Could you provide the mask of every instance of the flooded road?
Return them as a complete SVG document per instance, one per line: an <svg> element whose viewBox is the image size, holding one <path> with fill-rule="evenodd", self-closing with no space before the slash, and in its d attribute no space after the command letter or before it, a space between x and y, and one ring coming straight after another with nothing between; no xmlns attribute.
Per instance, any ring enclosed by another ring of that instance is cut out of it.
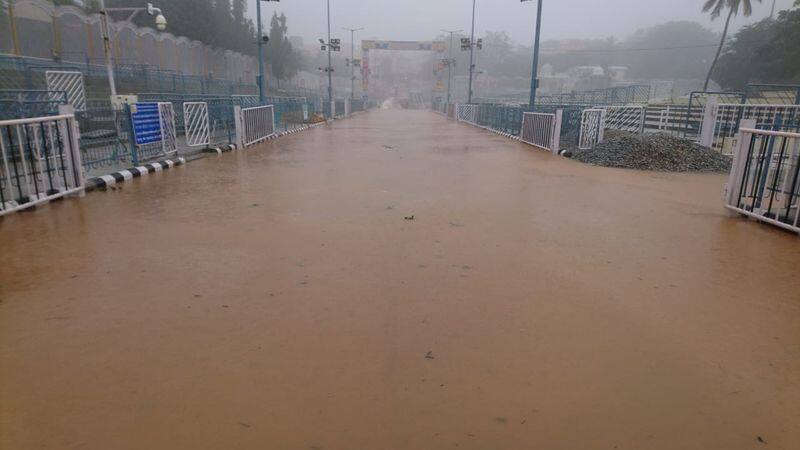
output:
<svg viewBox="0 0 800 450"><path fill-rule="evenodd" d="M235 153L209 158L126 184L123 190L93 193L0 220L0 448L5 449L595 449L800 449L800 242L797 237L757 223L729 218L722 206L723 175L658 174L588 167L425 111L375 111Z"/></svg>

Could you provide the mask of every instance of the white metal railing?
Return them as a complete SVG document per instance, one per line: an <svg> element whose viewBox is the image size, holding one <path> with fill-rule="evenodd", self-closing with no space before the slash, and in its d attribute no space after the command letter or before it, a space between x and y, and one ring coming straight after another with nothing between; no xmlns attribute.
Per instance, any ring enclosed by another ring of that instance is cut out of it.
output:
<svg viewBox="0 0 800 450"><path fill-rule="evenodd" d="M595 145L603 140L605 127L605 119L606 109L594 109L587 109L582 112L581 121L581 126L579 138L579 149L584 150L591 150Z"/></svg>
<svg viewBox="0 0 800 450"><path fill-rule="evenodd" d="M712 99L707 103L700 134L700 144L714 149L724 154L731 154L733 150L734 139L738 133L742 120L755 120L755 128L760 129L797 131L800 127L800 105L734 104L720 104Z"/></svg>
<svg viewBox="0 0 800 450"><path fill-rule="evenodd" d="M756 120L751 119L743 124L733 152L733 163L726 190L726 206L733 211L800 234L800 133L759 130L752 127Z"/></svg>
<svg viewBox="0 0 800 450"><path fill-rule="evenodd" d="M606 110L604 117L604 125L605 129L611 129L631 132L640 134L644 132L646 109L644 106L605 106L601 108Z"/></svg>
<svg viewBox="0 0 800 450"><path fill-rule="evenodd" d="M183 105L186 144L191 147L208 146L210 143L210 126L208 106L207 102L185 102Z"/></svg>
<svg viewBox="0 0 800 450"><path fill-rule="evenodd" d="M237 138L237 142L243 147L249 146L255 144L264 140L275 134L274 115L274 105L267 105L249 108L245 108L235 107L235 121Z"/></svg>
<svg viewBox="0 0 800 450"><path fill-rule="evenodd" d="M560 149L560 140L562 116L563 112L559 110L554 114L550 114L527 112L523 114L523 119L521 129L520 140L531 145L553 152L557 154Z"/></svg>
<svg viewBox="0 0 800 450"><path fill-rule="evenodd" d="M82 72L72 71L65 71L47 70L45 74L48 91L62 92L66 93L67 100L72 107L77 111L82 112L86 110L86 97L83 76Z"/></svg>
<svg viewBox="0 0 800 450"><path fill-rule="evenodd" d="M28 208L68 195L83 193L85 182L79 145L80 133L73 114L26 119L0 121L0 216L11 212Z"/></svg>
<svg viewBox="0 0 800 450"><path fill-rule="evenodd" d="M170 156L176 154L178 150L177 133L177 129L175 123L175 114L173 104L170 102L159 102L158 105L159 111L159 115L162 137L162 147L164 156Z"/></svg>
<svg viewBox="0 0 800 450"><path fill-rule="evenodd" d="M478 112L478 105L466 104L457 104L456 109L456 120L465 122L473 124L477 124Z"/></svg>

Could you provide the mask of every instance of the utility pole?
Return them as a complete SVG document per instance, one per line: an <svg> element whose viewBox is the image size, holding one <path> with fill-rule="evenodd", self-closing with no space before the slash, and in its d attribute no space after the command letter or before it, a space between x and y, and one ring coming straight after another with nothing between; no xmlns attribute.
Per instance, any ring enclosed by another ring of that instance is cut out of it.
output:
<svg viewBox="0 0 800 450"><path fill-rule="evenodd" d="M111 96L117 96L114 72L111 54L111 47L110 30L108 14L105 5L105 0L100 0L100 10L102 23L104 52L104 56L107 73L107 77L109 82Z"/></svg>
<svg viewBox="0 0 800 450"><path fill-rule="evenodd" d="M328 90L329 101L332 106L335 99L333 99L332 78L332 70L333 72L332 61L331 35L330 12L330 0L327 0L327 36L328 44L327 48L328 56L328 79L329 83Z"/></svg>
<svg viewBox="0 0 800 450"><path fill-rule="evenodd" d="M536 95L538 86L538 67L541 30L542 8L543 0L533 0L538 2L535 37L533 61L529 106L530 112L535 110ZM521 0L523 2L530 0Z"/></svg>
<svg viewBox="0 0 800 450"><path fill-rule="evenodd" d="M448 71L447 99L446 104L450 105L451 99L451 90L452 72L452 68L455 64L455 60L453 58L453 53L452 49L453 45L453 37L454 33L459 33L464 30L446 30L442 29L441 31L445 32L450 34L449 49L449 56L447 61Z"/></svg>
<svg viewBox="0 0 800 450"><path fill-rule="evenodd" d="M351 57L350 61L351 71L351 100L355 100L355 71L356 61L354 57L354 40L355 32L360 31L365 29L361 28L352 29L343 27L343 29L351 32Z"/></svg>
<svg viewBox="0 0 800 450"><path fill-rule="evenodd" d="M469 70L468 93L468 104L472 104L473 86L474 62L475 32L475 22L476 0L473 0L472 17L472 25L470 43L470 65Z"/></svg>
<svg viewBox="0 0 800 450"><path fill-rule="evenodd" d="M270 1L275 1L279 2L281 0L256 0L257 8L257 40L258 50L259 72L259 100L262 105L265 101L266 97L265 78L264 49L264 44L268 41L269 37L263 35L261 3L263 1L269 2Z"/></svg>
<svg viewBox="0 0 800 450"><path fill-rule="evenodd" d="M776 1L778 0L773 0L771 11L770 18L774 20L776 7Z"/></svg>
<svg viewBox="0 0 800 450"><path fill-rule="evenodd" d="M332 81L333 66L332 65L332 51L341 51L340 43L340 39L332 39L331 36L330 9L330 0L327 0L327 42L323 39L319 39L322 51L327 51L328 57L328 66L324 69L328 76L328 99L332 116L334 113L334 103Z"/></svg>

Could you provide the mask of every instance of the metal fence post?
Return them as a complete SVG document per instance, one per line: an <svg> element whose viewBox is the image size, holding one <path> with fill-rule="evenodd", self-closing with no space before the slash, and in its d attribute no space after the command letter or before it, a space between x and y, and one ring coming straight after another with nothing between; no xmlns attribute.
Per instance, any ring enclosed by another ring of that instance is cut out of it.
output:
<svg viewBox="0 0 800 450"><path fill-rule="evenodd" d="M748 132L740 131L737 141L733 149L733 157L731 170L727 182L725 195L726 205L737 207L741 192L742 178L747 160L746 156L752 139L752 134ZM756 119L746 119L741 122L741 128L746 128L751 129L756 127Z"/></svg>
<svg viewBox="0 0 800 450"><path fill-rule="evenodd" d="M638 133L640 134L644 134L647 111L647 107L642 105L641 110L641 114L640 121L638 129Z"/></svg>
<svg viewBox="0 0 800 450"><path fill-rule="evenodd" d="M242 107L237 105L233 107L234 113L234 121L236 141L235 144L238 148L244 148L244 131L242 121Z"/></svg>
<svg viewBox="0 0 800 450"><path fill-rule="evenodd" d="M718 109L718 100L716 96L711 96L708 100L705 108L703 121L701 127L700 144L706 147L710 147L713 145Z"/></svg>
<svg viewBox="0 0 800 450"><path fill-rule="evenodd" d="M128 138L130 149L131 161L134 167L139 165L138 150L136 143L135 134L132 117L132 110L130 105L126 103L124 106L124 116L127 121L128 127Z"/></svg>
<svg viewBox="0 0 800 450"><path fill-rule="evenodd" d="M557 109L555 115L555 119L553 124L552 139L552 145L551 149L554 154L558 155L560 151L560 141L562 125L563 113L563 109Z"/></svg>

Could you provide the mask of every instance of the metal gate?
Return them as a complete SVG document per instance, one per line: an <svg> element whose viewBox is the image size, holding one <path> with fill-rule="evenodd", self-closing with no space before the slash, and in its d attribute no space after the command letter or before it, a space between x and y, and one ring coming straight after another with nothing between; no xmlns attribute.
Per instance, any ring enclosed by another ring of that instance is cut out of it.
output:
<svg viewBox="0 0 800 450"><path fill-rule="evenodd" d="M173 104L169 102L158 102L159 114L159 118L161 127L162 139L162 146L164 155L167 156L177 152L178 149L177 134Z"/></svg>
<svg viewBox="0 0 800 450"><path fill-rule="evenodd" d="M26 119L0 121L0 216L68 195L81 193L84 188L84 177L79 142L79 129L73 114Z"/></svg>
<svg viewBox="0 0 800 450"><path fill-rule="evenodd" d="M646 109L642 106L609 106L601 108L606 110L604 122L604 128L631 132L640 134L644 132Z"/></svg>
<svg viewBox="0 0 800 450"><path fill-rule="evenodd" d="M557 154L560 149L560 143L562 111L558 109L555 114L536 113L528 112L524 113L521 128L520 140L531 145L550 151Z"/></svg>
<svg viewBox="0 0 800 450"><path fill-rule="evenodd" d="M728 181L726 195L726 207L744 215L800 234L800 133L760 130L754 129L755 121L751 120L743 124L740 135L734 148L732 169Z"/></svg>
<svg viewBox="0 0 800 450"><path fill-rule="evenodd" d="M183 103L185 133L186 141L188 146L193 147L208 146L210 143L210 128L208 104L205 102L187 102Z"/></svg>
<svg viewBox="0 0 800 450"><path fill-rule="evenodd" d="M82 72L68 71L45 71L48 91L61 92L65 92L67 97L67 101L74 107L75 111L80 112L86 111L86 97Z"/></svg>
<svg viewBox="0 0 800 450"><path fill-rule="evenodd" d="M597 143L602 142L605 128L605 119L606 109L595 109L587 109L583 111L581 119L581 125L579 141L579 149L584 150L591 150Z"/></svg>
<svg viewBox="0 0 800 450"><path fill-rule="evenodd" d="M478 105L464 104L457 104L457 108L456 115L457 121L461 121L466 122L473 124L477 124L478 112Z"/></svg>

